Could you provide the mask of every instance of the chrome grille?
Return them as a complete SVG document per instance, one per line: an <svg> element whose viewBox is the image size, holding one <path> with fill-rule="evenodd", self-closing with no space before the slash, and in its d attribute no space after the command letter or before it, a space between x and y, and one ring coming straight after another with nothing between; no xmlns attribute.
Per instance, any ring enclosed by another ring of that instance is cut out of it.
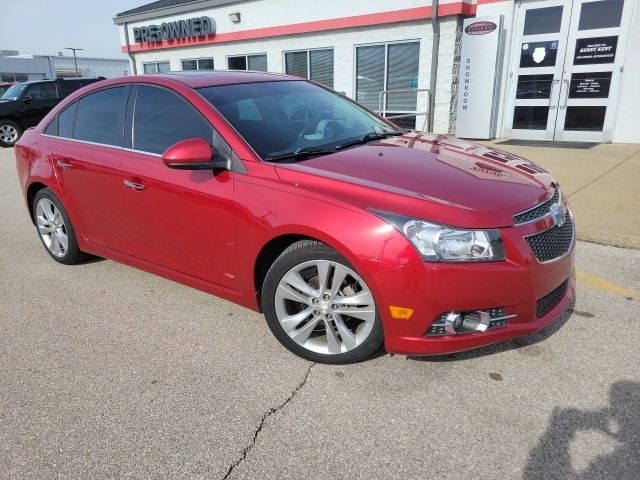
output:
<svg viewBox="0 0 640 480"><path fill-rule="evenodd" d="M550 206L553 204L559 203L560 199L560 193L559 189L556 189L552 197L548 200L530 209L520 213L514 216L514 220L515 224L521 224L531 222L543 217L549 213Z"/></svg>
<svg viewBox="0 0 640 480"><path fill-rule="evenodd" d="M565 223L561 226L557 226L538 234L525 237L526 241L530 247L538 261L543 262L551 261L564 255L569 251L573 242L574 232L574 226L569 211L565 216Z"/></svg>
<svg viewBox="0 0 640 480"><path fill-rule="evenodd" d="M548 294L536 301L536 313L538 318L541 318L554 308L560 301L564 296L567 290L568 280L565 280L561 285Z"/></svg>

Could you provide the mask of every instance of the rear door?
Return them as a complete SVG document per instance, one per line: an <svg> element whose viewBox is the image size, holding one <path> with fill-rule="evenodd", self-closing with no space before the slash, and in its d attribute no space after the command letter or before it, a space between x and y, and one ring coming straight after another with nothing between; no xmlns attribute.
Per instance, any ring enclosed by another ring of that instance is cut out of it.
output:
<svg viewBox="0 0 640 480"><path fill-rule="evenodd" d="M130 89L129 84L99 90L83 97L62 111L44 132L49 141L46 149L50 157L65 202L81 235L91 242L122 252L127 236L126 214L122 205L123 187L119 168L123 149L123 127L125 107Z"/></svg>
<svg viewBox="0 0 640 480"><path fill-rule="evenodd" d="M127 131L131 128L130 148L125 150L122 161L124 200L129 221L126 251L139 259L225 287L236 289L237 256L232 172L192 171L170 169L164 165L161 155L168 147L179 141L192 138L204 138L223 156L233 155L228 145L202 115L185 99L173 91L159 86L139 85L132 94Z"/></svg>

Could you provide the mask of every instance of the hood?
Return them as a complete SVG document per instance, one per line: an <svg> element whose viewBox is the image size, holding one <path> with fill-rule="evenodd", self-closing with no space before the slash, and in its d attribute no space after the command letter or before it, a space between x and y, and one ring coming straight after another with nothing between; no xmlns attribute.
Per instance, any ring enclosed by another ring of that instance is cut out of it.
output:
<svg viewBox="0 0 640 480"><path fill-rule="evenodd" d="M555 185L553 178L542 168L520 157L479 144L442 136L411 133L296 163L277 165L276 170L281 180L294 185L338 198L366 209L377 209L459 227L476 228L504 227L513 225L514 215L546 199Z"/></svg>

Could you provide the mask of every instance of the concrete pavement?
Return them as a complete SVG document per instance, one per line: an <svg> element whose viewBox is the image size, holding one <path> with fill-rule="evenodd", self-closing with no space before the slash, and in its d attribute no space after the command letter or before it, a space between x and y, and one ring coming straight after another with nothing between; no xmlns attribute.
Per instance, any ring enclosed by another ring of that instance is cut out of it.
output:
<svg viewBox="0 0 640 480"><path fill-rule="evenodd" d="M589 149L573 149L506 145L500 144L501 140L490 141L495 147L528 158L544 167L555 176L568 198L576 219L577 234L579 239L631 248L640 249L640 144L601 144Z"/></svg>
<svg viewBox="0 0 640 480"><path fill-rule="evenodd" d="M262 316L196 290L111 261L101 260L70 267L57 265L45 252L21 202L11 150L0 151L0 479L74 478L164 478L253 479L312 478L492 479L637 478L640 431L640 343L636 320L640 295L640 252L579 242L577 268L592 276L579 283L575 308L536 336L457 355L435 358L410 358L384 354L356 366L313 365L290 354L273 339ZM626 290L607 289L601 285L621 286Z"/></svg>

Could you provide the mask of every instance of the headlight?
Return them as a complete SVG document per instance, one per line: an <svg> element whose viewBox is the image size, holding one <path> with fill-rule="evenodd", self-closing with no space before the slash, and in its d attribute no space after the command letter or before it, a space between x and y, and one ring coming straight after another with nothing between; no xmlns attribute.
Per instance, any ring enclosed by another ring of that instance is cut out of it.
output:
<svg viewBox="0 0 640 480"><path fill-rule="evenodd" d="M494 229L488 230L462 230L425 221L379 211L373 211L373 213L394 225L416 248L425 260L436 262L470 262L497 261L505 259L504 246L499 231Z"/></svg>

